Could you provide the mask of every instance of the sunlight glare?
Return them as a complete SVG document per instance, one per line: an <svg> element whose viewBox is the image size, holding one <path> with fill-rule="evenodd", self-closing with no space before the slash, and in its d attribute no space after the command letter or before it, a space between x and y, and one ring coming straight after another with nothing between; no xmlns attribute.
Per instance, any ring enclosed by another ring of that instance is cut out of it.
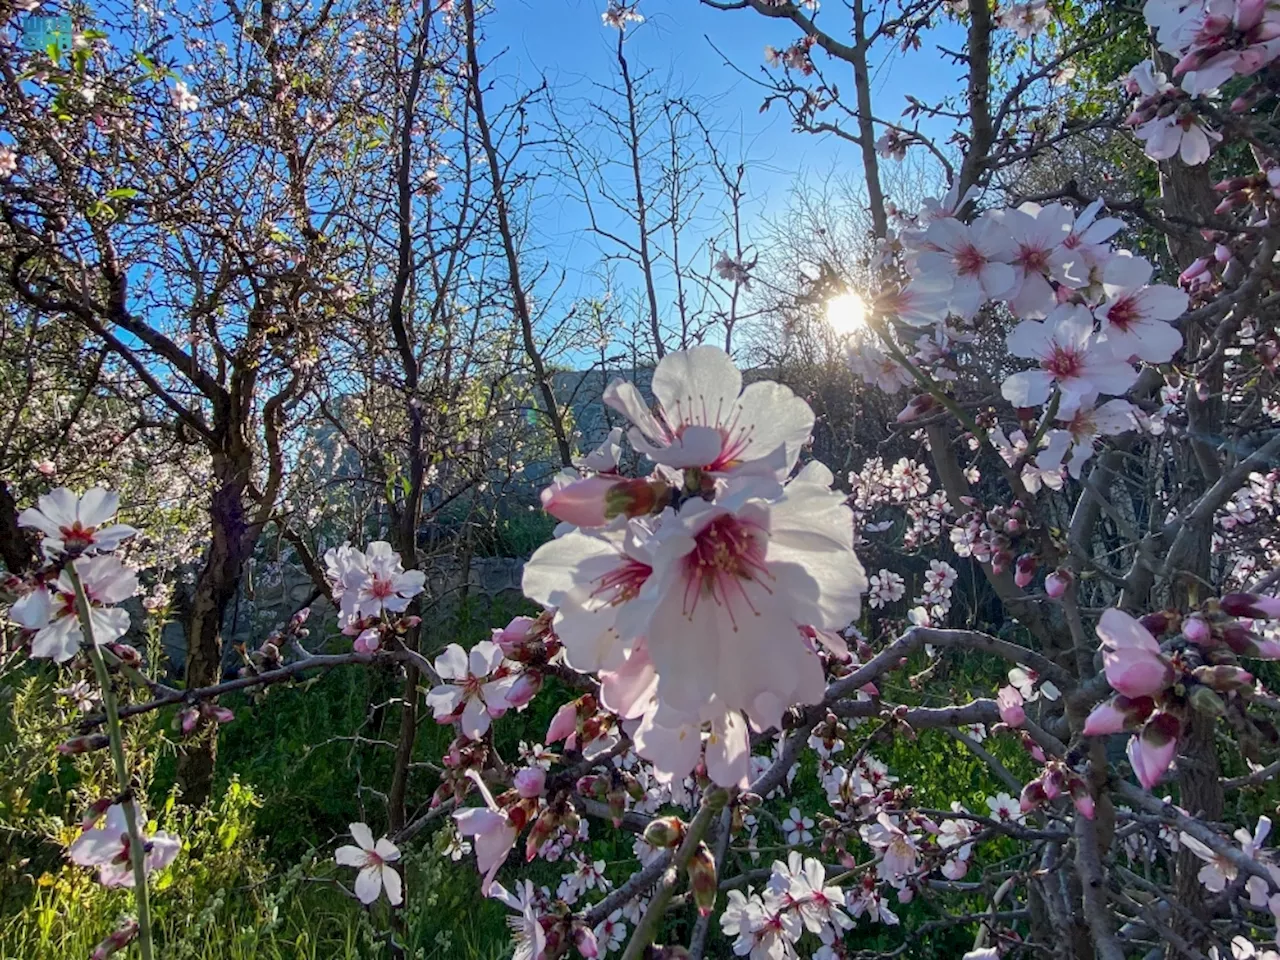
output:
<svg viewBox="0 0 1280 960"><path fill-rule="evenodd" d="M838 336L849 336L863 329L866 321L866 304L860 295L850 291L838 295L827 301L826 308L826 322Z"/></svg>

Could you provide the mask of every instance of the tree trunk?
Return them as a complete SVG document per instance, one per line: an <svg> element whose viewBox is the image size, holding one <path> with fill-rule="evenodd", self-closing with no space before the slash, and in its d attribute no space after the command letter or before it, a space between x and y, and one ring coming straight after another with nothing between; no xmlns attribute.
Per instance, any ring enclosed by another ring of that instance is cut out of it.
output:
<svg viewBox="0 0 1280 960"><path fill-rule="evenodd" d="M253 539L247 536L247 525L243 497L249 474L248 465L221 454L214 457L214 473L220 484L213 496L210 509L211 539L204 566L196 582L187 623L187 654L185 680L188 689L215 684L221 680L222 654L222 631L225 614L238 588ZM195 806L204 803L210 796L217 746L217 724L209 724L187 743L179 756L178 777L185 802Z"/></svg>

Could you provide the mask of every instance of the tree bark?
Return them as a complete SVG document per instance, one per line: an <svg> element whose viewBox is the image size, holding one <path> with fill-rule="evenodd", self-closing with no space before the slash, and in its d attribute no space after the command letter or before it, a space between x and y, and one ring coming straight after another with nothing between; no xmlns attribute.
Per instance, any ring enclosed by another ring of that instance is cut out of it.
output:
<svg viewBox="0 0 1280 960"><path fill-rule="evenodd" d="M210 504L211 538L204 566L197 579L186 624L187 642L185 681L187 690L215 684L221 680L222 654L222 629L226 612L237 591L248 555L256 538L249 535L243 494L249 482L250 462L248 455L235 457L218 453L213 460L214 475L219 483ZM185 802L195 806L204 803L210 796L217 751L217 724L203 726L197 737L188 742L178 758L178 778Z"/></svg>

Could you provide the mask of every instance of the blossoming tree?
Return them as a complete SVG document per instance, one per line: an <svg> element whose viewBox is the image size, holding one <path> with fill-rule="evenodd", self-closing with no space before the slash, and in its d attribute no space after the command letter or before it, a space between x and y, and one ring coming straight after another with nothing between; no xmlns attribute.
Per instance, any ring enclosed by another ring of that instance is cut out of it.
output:
<svg viewBox="0 0 1280 960"><path fill-rule="evenodd" d="M433 659L418 651L414 601L426 588L408 540L331 548L322 563L349 653L315 653L303 611L258 650L240 678L179 690L138 671L138 654L122 642L137 578L116 552L136 531L112 521L118 503L103 490L51 492L15 520L39 534L42 566L18 584L10 610L32 658L90 662L102 708L65 750L111 749L116 792L91 807L67 855L109 885L133 886L138 917L105 940L102 956L136 938L149 958L148 875L175 859L175 837L148 830L121 735L122 724L158 709L211 710L217 696L339 666L385 664L406 670L406 691L454 734L418 816L389 815L388 837L354 822L335 863L356 870L353 898L393 911L416 894L400 852L432 825L447 830L458 858L474 856L481 892L510 908L516 958L704 956L718 948L751 958L909 956L928 934L959 930L965 957L1265 957L1280 917L1280 861L1266 845L1279 761L1268 661L1280 659L1280 566L1273 526L1280 445L1274 376L1277 161L1271 120L1280 59L1280 6L1268 0L1147 0L1140 13L1102 3L854 2L851 43L826 31L817 5L757 0L703 0L709 6L771 17L801 38L768 53L776 90L802 128L839 132L861 153L875 246L863 276L867 328L846 340L848 365L870 390L907 397L897 421L922 458L861 464L846 483L805 450L816 423L810 404L782 382L746 376L726 352L706 344L663 350L646 397L634 383L611 382L602 400L626 422L544 489L541 504L561 524L524 566L523 591L540 612L516 619L470 650L449 643ZM917 45L943 17L964 32L964 105L912 103L911 112L958 123L958 150L874 113L869 59L877 44ZM1161 195L1109 203L1072 185L1034 198L1017 195L1024 166L1088 130L1157 162ZM1029 125L1075 61L1150 30L1154 49L1113 88L1118 111ZM945 734L981 768L980 785L927 805L902 743L933 744ZM883 196L879 161L927 150L948 182L947 196L907 212ZM555 700L544 738L504 757L495 734L537 700ZM953 608L962 571L999 605L1000 620L980 630ZM601 828L633 833L635 859L620 872L587 853L586 839ZM887 537L928 562L920 577L859 561ZM472 4L461 4L472 108L483 113ZM522 855L570 867L554 891L521 876ZM856 104L843 106L822 57L853 66ZM804 809L788 795L801 776L821 783L824 809ZM610 4L605 26L626 31L641 21L635 5ZM941 679L956 661L978 665L962 684ZM512 288L527 318L507 225ZM485 141L495 188L501 166Z"/></svg>

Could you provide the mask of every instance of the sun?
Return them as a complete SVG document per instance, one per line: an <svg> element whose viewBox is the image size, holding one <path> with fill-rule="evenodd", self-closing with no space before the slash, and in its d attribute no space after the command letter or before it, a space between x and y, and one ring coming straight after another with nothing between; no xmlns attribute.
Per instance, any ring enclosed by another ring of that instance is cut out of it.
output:
<svg viewBox="0 0 1280 960"><path fill-rule="evenodd" d="M849 336L863 330L866 320L866 305L861 296L853 292L846 292L829 299L826 304L826 322L839 337Z"/></svg>

